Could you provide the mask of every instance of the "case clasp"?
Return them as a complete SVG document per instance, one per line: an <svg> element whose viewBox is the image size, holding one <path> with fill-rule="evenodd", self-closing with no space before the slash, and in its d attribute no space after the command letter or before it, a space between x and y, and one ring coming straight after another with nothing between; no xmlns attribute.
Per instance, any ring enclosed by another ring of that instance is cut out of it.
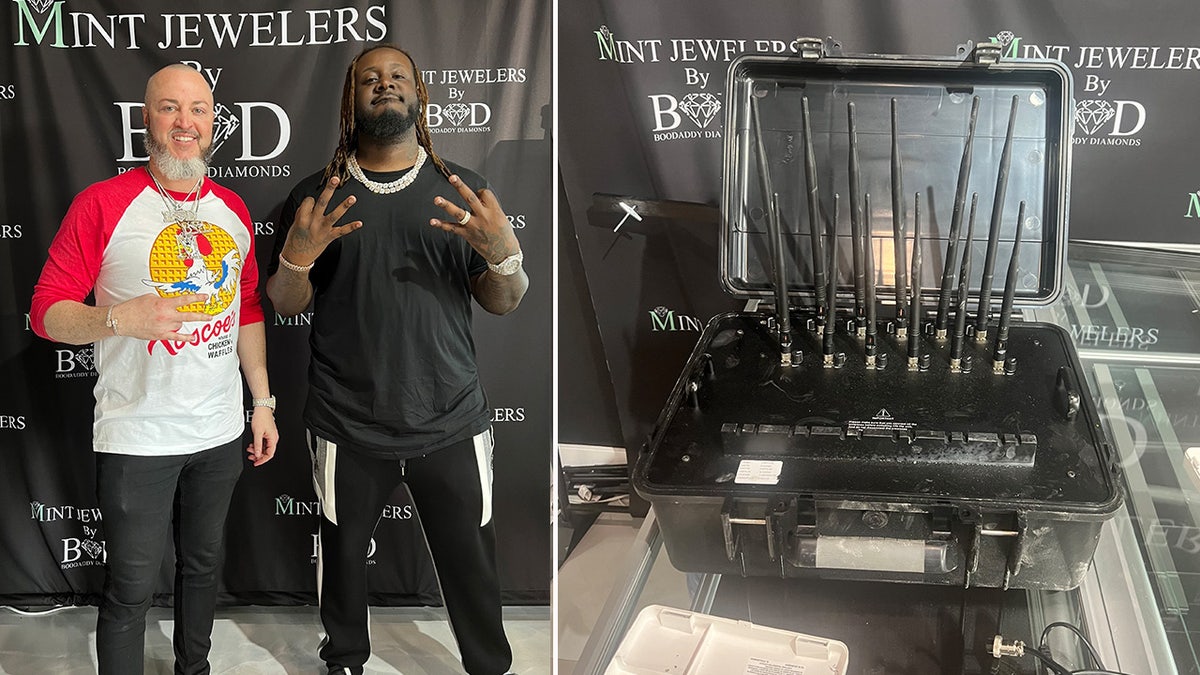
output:
<svg viewBox="0 0 1200 675"><path fill-rule="evenodd" d="M816 60L821 58L826 55L826 46L825 41L820 38L808 37L799 37L797 40L797 52L800 58L807 60Z"/></svg>
<svg viewBox="0 0 1200 675"><path fill-rule="evenodd" d="M975 63L982 66L989 66L995 64L1000 60L1002 52L1002 45L998 43L989 41L977 43L972 51L972 57Z"/></svg>

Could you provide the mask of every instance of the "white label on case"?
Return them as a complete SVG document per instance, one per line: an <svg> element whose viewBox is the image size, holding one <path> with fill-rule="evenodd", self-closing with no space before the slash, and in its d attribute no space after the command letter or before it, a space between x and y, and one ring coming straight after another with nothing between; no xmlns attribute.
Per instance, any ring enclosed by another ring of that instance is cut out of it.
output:
<svg viewBox="0 0 1200 675"><path fill-rule="evenodd" d="M744 671L744 675L804 675L806 667L800 664L791 664L774 661L757 657L750 657L748 662Z"/></svg>
<svg viewBox="0 0 1200 675"><path fill-rule="evenodd" d="M783 462L779 460L742 460L739 464L737 473L734 482L740 484L777 485Z"/></svg>

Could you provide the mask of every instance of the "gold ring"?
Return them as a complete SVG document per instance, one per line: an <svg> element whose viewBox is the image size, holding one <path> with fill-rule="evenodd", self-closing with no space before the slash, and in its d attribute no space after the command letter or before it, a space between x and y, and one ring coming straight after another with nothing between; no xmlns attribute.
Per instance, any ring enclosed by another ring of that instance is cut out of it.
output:
<svg viewBox="0 0 1200 675"><path fill-rule="evenodd" d="M458 221L460 225L467 225L471 218L471 213L468 211L464 211L463 217Z"/></svg>

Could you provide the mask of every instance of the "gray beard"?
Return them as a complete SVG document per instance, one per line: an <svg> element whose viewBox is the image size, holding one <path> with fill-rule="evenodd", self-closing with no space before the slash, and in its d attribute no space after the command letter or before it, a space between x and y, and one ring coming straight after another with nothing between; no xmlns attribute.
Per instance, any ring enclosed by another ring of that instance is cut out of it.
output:
<svg viewBox="0 0 1200 675"><path fill-rule="evenodd" d="M170 153L166 146L162 145L148 132L144 135L144 146L147 153L157 168L167 180L174 181L197 179L207 172L207 159L211 153L207 151L203 152L201 157L186 159L178 159Z"/></svg>
<svg viewBox="0 0 1200 675"><path fill-rule="evenodd" d="M420 104L415 102L407 107L407 113L389 109L384 109L378 114L373 116L367 111L360 109L356 111L356 129L359 134L381 142L397 141L415 125L416 117L420 112Z"/></svg>

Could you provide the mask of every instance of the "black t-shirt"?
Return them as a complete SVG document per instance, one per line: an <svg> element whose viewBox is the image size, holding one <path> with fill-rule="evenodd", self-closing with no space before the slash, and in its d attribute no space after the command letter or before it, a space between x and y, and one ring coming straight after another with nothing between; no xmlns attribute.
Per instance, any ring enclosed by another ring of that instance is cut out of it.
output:
<svg viewBox="0 0 1200 675"><path fill-rule="evenodd" d="M484 431L489 425L489 408L478 378L471 326L472 306L471 279L487 269L486 261L461 237L430 226L429 219L450 217L433 202L437 195L461 205L457 192L427 158L414 183L394 194L375 194L351 177L333 193L332 205L354 194L356 201L339 223L361 220L363 227L333 242L317 260L309 276L314 288L314 309L310 338L309 392L304 413L305 424L320 436L379 456L401 458L422 455ZM322 170L300 181L284 204L269 273L277 271L278 258L300 202L307 196L317 196L324 183ZM446 163L474 191L487 183L473 171ZM391 182L406 172L365 172L372 181Z"/></svg>

